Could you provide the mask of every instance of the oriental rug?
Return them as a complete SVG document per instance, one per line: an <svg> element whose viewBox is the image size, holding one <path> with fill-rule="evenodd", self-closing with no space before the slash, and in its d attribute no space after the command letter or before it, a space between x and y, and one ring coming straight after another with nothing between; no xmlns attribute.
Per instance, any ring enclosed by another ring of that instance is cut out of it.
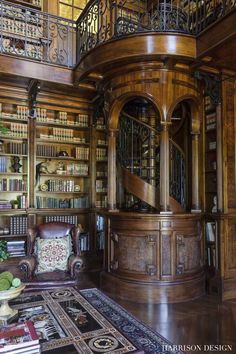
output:
<svg viewBox="0 0 236 354"><path fill-rule="evenodd" d="M32 320L40 339L42 354L75 354L79 353L84 354L102 353L119 354L125 353L148 354L184 354L181 352L164 350L170 343L166 339L136 319L124 309L100 291L97 289L87 289L79 291L73 287L28 293L23 294L19 297L11 302L12 307L17 308L19 312L18 321Z"/></svg>

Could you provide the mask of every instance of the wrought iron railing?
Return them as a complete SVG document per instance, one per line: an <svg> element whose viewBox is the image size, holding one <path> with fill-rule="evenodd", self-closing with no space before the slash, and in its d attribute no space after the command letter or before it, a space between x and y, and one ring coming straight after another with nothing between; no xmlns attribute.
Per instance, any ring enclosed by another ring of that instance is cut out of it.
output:
<svg viewBox="0 0 236 354"><path fill-rule="evenodd" d="M15 55L43 62L72 67L76 64L76 52L75 48L76 42L76 27L75 22L44 13L33 8L26 7L6 2L4 0L0 0L0 53Z"/></svg>
<svg viewBox="0 0 236 354"><path fill-rule="evenodd" d="M119 121L119 132L117 150L117 155L119 163L128 170L156 188L160 188L160 147L159 143L160 139L160 131L123 112ZM180 203L183 208L186 208L186 162L184 153L180 147L170 138L170 196Z"/></svg>
<svg viewBox="0 0 236 354"><path fill-rule="evenodd" d="M155 0L151 1L143 0L91 0L86 7L76 22L42 12L30 7L26 7L0 0L0 53L20 56L43 62L72 67L87 53L98 45L112 39L137 33L148 32L178 32L193 35L197 35L211 24L224 16L236 7L236 0Z"/></svg>
<svg viewBox="0 0 236 354"><path fill-rule="evenodd" d="M98 45L111 39L118 38L132 34L146 32L178 32L192 35L196 35L218 19L224 16L232 10L236 5L236 0L155 0L151 1L143 0L91 0L86 7L77 22L78 30L78 36L77 59L79 60L85 54Z"/></svg>

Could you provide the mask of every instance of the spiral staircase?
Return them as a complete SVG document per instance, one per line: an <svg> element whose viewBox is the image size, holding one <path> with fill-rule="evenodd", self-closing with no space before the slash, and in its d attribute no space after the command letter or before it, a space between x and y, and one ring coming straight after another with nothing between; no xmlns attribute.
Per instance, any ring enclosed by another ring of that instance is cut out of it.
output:
<svg viewBox="0 0 236 354"><path fill-rule="evenodd" d="M160 140L160 129L157 129L142 121L128 114L123 111L120 116L119 129L119 134L117 150L118 166L118 178L120 182L119 194L122 195L126 202L121 203L126 209L140 211L144 211L151 210L156 211L160 210ZM170 138L169 144L170 158L169 157L170 164L169 168L170 172L170 210L174 212L183 212L186 207L186 166L185 155L181 148Z"/></svg>

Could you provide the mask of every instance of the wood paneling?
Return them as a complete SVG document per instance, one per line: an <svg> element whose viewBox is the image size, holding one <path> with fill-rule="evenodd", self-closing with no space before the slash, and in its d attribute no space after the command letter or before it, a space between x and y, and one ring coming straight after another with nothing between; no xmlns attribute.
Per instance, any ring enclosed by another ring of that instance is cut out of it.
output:
<svg viewBox="0 0 236 354"><path fill-rule="evenodd" d="M142 34L134 35L106 42L103 44L92 50L84 57L76 68L75 77L75 81L78 81L87 76L91 72L99 70L100 73L106 73L107 69L107 64L114 66L114 64L118 62L122 65L124 63L146 61L161 58L167 56L172 56L181 57L190 60L194 60L196 57L196 41L194 37L186 35L167 33L144 33Z"/></svg>
<svg viewBox="0 0 236 354"><path fill-rule="evenodd" d="M201 215L179 214L168 216L156 214L147 214L143 215L118 212L105 214L108 220L109 228L107 237L108 247L111 251L106 262L108 264L109 274L103 274L102 287L113 295L119 287L118 293L120 297L125 298L134 297L136 301L144 302L145 296L149 296L150 302L158 302L162 301L164 296L166 302L182 301L202 295L204 286L203 266L204 260L202 249L202 243L201 230L199 226ZM193 288L189 291L190 283ZM108 288L107 280L110 284Z"/></svg>

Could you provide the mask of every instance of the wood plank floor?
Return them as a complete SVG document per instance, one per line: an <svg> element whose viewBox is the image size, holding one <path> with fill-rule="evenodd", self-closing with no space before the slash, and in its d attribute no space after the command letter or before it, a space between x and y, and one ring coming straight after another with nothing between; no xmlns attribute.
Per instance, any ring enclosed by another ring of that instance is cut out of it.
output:
<svg viewBox="0 0 236 354"><path fill-rule="evenodd" d="M232 346L232 351L225 347L220 350L215 350L214 353L231 353L236 354L236 300L229 300L222 303L218 301L216 297L207 295L196 300L184 303L172 304L139 304L117 299L114 300L140 320L162 335L174 344L185 345L228 345ZM98 287L98 276L88 282L85 276L83 281L79 284L81 288L87 287ZM203 350L186 350L186 353L211 353L208 346Z"/></svg>

